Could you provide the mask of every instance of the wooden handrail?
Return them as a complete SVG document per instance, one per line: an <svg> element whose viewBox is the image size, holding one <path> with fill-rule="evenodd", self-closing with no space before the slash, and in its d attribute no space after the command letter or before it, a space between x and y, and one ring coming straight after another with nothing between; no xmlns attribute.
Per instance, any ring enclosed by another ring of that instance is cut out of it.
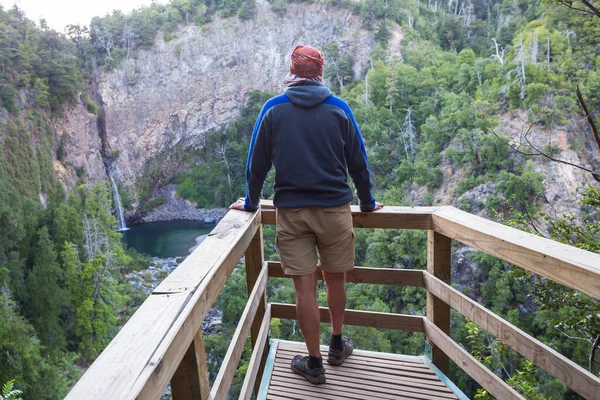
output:
<svg viewBox="0 0 600 400"><path fill-rule="evenodd" d="M346 273L346 281L352 283L405 286L424 287L423 278L423 270L398 269L392 268L376 268L354 267L354 269ZM290 279L293 277L284 273L280 262L268 261L269 278L286 278ZM318 274L318 279L323 280L322 274Z"/></svg>
<svg viewBox="0 0 600 400"><path fill-rule="evenodd" d="M485 219L451 207L440 207L432 214L433 229L437 232L539 275L596 298L600 300L600 255L544 238Z"/></svg>
<svg viewBox="0 0 600 400"><path fill-rule="evenodd" d="M403 229L410 229L427 230L432 228L431 217L437 207L407 207L387 206L376 212L370 213L360 212L359 206L351 206L354 227L361 228L380 228ZM275 209L272 202L267 200L261 200L261 207L263 224L274 225L276 220Z"/></svg>
<svg viewBox="0 0 600 400"><path fill-rule="evenodd" d="M210 400L222 400L226 399L241 357L253 321L265 292L268 276L268 270L265 264L252 291L249 295L249 299L241 317L226 354L209 396Z"/></svg>
<svg viewBox="0 0 600 400"><path fill-rule="evenodd" d="M483 387L493 396L498 399L507 400L512 399L525 400L525 398L472 356L457 343L453 340L432 322L428 319L424 317L423 322L425 334L429 338L463 370Z"/></svg>
<svg viewBox="0 0 600 400"><path fill-rule="evenodd" d="M600 379L551 348L532 337L525 332L501 318L426 271L424 275L425 286L429 292L444 302L518 352L583 396L588 399L597 398L600 394Z"/></svg>
<svg viewBox="0 0 600 400"><path fill-rule="evenodd" d="M366 311L345 309L344 324L348 325L388 329L400 330L408 332L423 332L423 317L411 315ZM271 303L271 313L273 318L281 318L294 320L297 319L296 312L296 304L291 304ZM331 323L329 309L325 307L319 307L320 317L320 322Z"/></svg>
<svg viewBox="0 0 600 400"><path fill-rule="evenodd" d="M250 400L255 383L256 383L262 361L262 355L267 346L268 336L271 318L271 306L269 303L266 308L265 313L261 322L259 333L256 340L255 347L248 365L247 373L244 380L240 394L239 400Z"/></svg>

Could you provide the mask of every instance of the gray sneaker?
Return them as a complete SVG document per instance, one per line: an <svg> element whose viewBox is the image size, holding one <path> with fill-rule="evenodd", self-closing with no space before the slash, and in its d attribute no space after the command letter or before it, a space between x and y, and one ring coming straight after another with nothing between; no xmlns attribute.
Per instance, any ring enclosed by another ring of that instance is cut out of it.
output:
<svg viewBox="0 0 600 400"><path fill-rule="evenodd" d="M354 349L354 346L350 339L344 336L342 338L342 350L333 349L330 347L328 355L327 362L330 365L338 366L342 364L349 355L351 355Z"/></svg>
<svg viewBox="0 0 600 400"><path fill-rule="evenodd" d="M293 372L302 376L312 384L321 384L326 382L325 370L322 366L318 368L310 368L309 363L309 356L296 355L293 359L291 363L291 368Z"/></svg>

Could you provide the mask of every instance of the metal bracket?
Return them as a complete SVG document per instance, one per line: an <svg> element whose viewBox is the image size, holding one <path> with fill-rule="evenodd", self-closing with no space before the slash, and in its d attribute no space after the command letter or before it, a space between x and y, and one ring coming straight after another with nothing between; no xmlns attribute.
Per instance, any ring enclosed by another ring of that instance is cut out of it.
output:
<svg viewBox="0 0 600 400"><path fill-rule="evenodd" d="M431 361L433 358L433 349L431 345L426 341L424 341L424 355Z"/></svg>

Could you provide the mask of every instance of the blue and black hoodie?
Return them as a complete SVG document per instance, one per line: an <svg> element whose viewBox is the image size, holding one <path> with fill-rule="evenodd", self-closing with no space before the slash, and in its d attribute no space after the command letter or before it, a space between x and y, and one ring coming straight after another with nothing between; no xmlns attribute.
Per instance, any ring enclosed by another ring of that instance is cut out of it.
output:
<svg viewBox="0 0 600 400"><path fill-rule="evenodd" d="M349 173L355 185L362 211L372 211L375 205L372 189L372 179L364 144L357 124L350 108L346 102L334 96L328 88L316 82L305 82L289 86L282 94L267 101L257 119L251 141L246 171L246 210L253 211L258 208L262 187L271 166L275 165L274 206L282 208L319 207L332 207L350 203L354 197L346 179Z"/></svg>

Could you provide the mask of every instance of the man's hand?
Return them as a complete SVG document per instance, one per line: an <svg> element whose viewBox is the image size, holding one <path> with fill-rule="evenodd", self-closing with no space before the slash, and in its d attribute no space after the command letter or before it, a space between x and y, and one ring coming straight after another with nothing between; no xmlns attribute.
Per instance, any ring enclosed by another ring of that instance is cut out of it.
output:
<svg viewBox="0 0 600 400"><path fill-rule="evenodd" d="M377 202L376 201L375 206L372 211L376 211L383 208L385 204Z"/></svg>
<svg viewBox="0 0 600 400"><path fill-rule="evenodd" d="M234 209L237 210L246 211L245 206L244 208L245 200L243 199L239 199L239 200L230 205L228 209L230 210Z"/></svg>

